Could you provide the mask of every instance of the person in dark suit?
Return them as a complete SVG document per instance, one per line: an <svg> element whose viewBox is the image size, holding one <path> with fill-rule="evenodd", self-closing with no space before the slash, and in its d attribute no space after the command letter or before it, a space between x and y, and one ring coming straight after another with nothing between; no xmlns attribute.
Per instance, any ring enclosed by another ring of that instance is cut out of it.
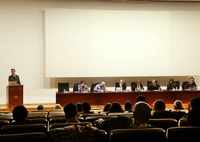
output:
<svg viewBox="0 0 200 142"><path fill-rule="evenodd" d="M167 86L167 90L176 90L177 86L178 87L176 83L175 83L173 79L171 79L170 78L169 83Z"/></svg>
<svg viewBox="0 0 200 142"><path fill-rule="evenodd" d="M116 85L116 87L122 87L122 90L126 90L126 85L125 80L121 79L119 83L119 84ZM115 89L116 91L116 88Z"/></svg>
<svg viewBox="0 0 200 142"><path fill-rule="evenodd" d="M21 85L20 79L18 75L14 74L16 73L16 70L15 69L11 69L11 74L13 74L9 76L8 80L9 82L13 81L17 81L17 85Z"/></svg>
<svg viewBox="0 0 200 142"><path fill-rule="evenodd" d="M148 85L148 90L161 90L161 88L157 81L155 79L151 81L153 82Z"/></svg>
<svg viewBox="0 0 200 142"><path fill-rule="evenodd" d="M137 91L139 91L144 90L143 86L140 80L137 80L136 84L132 87Z"/></svg>

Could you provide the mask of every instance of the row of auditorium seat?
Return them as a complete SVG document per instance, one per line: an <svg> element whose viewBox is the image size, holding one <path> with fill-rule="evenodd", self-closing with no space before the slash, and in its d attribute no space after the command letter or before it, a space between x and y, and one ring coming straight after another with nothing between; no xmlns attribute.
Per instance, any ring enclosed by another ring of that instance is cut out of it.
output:
<svg viewBox="0 0 200 142"><path fill-rule="evenodd" d="M189 126L187 127L172 127L168 128L165 132L165 130L161 128L155 128L135 129L116 129L111 131L109 137L104 129L99 131L97 140L100 142L104 141L105 142L109 142L107 141L114 142L130 141L137 142L143 142L147 141L160 142L179 142L177 141L186 142L193 142L200 141L199 133L200 131L200 127ZM15 130L18 130L17 133L5 134L0 134L0 141L2 142L6 141L7 142L14 141L27 142L36 142L34 141L41 142L46 142L48 141L47 137L48 133L42 132L40 132L39 125L37 125L38 129L34 129L37 127L34 128L29 125L29 127L26 127L26 131L25 132L20 130L20 126L16 126L15 124L15 127L19 127ZM33 129L34 130L36 131L34 133ZM12 131L11 128L10 131Z"/></svg>
<svg viewBox="0 0 200 142"><path fill-rule="evenodd" d="M28 119L32 121L37 124L44 124L46 127L46 131L48 131L50 129L57 127L57 125L65 125L66 120L64 112L59 112L51 113L51 115L49 117L46 112L45 114L43 111L43 113L39 112L40 113L29 113L29 115ZM181 119L178 121L175 119L170 118L166 119L150 119L148 123L157 127L159 127L165 129L165 130L170 127L181 126L187 126L187 119ZM100 118L107 119L123 115L128 117L132 117L132 113L109 113L108 115L104 114L94 114L88 113L90 114L80 114L78 118L80 122L90 122L94 127L94 121ZM5 125L8 125L13 122L13 118L12 114L5 114L0 116L0 128Z"/></svg>
<svg viewBox="0 0 200 142"><path fill-rule="evenodd" d="M58 92L63 92L64 88L66 91L69 91L69 82L64 82L66 83L58 83ZM94 91L94 87L101 82L93 82L91 85L90 91ZM80 85L80 83L74 83L73 89L73 93L74 92L78 91L78 85ZM131 82L131 90L135 90L134 85L135 87L136 82ZM183 81L182 84L182 90L184 90L184 88L185 84L189 81ZM179 90L180 88L180 82L178 81L173 81L177 84L178 88ZM148 85L153 81L147 81L147 88L148 90ZM115 87L118 86L119 82L116 82L115 85Z"/></svg>

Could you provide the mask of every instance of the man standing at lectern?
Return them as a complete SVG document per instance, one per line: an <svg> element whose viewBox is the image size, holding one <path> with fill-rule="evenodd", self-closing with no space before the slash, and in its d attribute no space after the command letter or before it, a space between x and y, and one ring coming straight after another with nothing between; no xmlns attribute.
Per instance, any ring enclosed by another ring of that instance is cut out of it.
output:
<svg viewBox="0 0 200 142"><path fill-rule="evenodd" d="M9 76L8 80L9 82L12 81L17 81L17 85L21 85L20 79L18 75L15 74L16 70L15 69L11 69L11 74L13 74Z"/></svg>

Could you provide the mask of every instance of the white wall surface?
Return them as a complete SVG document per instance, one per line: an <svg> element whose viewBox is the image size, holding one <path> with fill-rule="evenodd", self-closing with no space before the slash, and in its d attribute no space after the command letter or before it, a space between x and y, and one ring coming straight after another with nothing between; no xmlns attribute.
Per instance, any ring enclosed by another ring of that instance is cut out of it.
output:
<svg viewBox="0 0 200 142"><path fill-rule="evenodd" d="M24 84L24 103L55 103L55 94L57 90L56 88L50 88L51 80L45 76L45 41L44 12L46 8L55 8L100 9L113 10L111 9L122 10L138 10L151 11L155 10L162 11L173 11L173 16L180 18L181 23L177 23L177 27L174 31L170 37L172 41L176 37L183 44L183 48L180 44L176 45L170 45L174 47L172 51L177 58L173 66L175 68L179 66L179 64L185 64L188 68L188 72L190 72L190 66L197 66L190 61L198 59L197 54L198 50L193 51L189 50L191 47L199 45L199 20L196 16L200 14L200 3L143 3L128 3L106 2L89 2L67 1L59 1L53 0L49 1L31 0L0 0L0 61L1 65L0 82L0 104L6 104L6 87L8 83L8 77L10 74L10 69L15 68L17 72L16 72L20 77L22 84ZM187 62L183 63L181 58L190 58ZM188 22L187 23L184 28L179 28L182 23ZM183 50L187 50L189 54L181 54ZM186 32L188 28L194 31L190 33ZM194 13L194 16L184 14L187 13ZM196 76L198 81L200 76ZM175 71L177 69L171 69Z"/></svg>

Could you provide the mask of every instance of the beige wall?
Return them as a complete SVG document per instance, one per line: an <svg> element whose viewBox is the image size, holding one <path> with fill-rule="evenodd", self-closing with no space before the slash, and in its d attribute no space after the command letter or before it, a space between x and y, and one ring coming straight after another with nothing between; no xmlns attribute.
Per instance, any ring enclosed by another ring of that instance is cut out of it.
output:
<svg viewBox="0 0 200 142"><path fill-rule="evenodd" d="M57 90L57 82L69 82L71 88L74 82L78 82L83 79L84 79L88 86L93 82L100 81L104 80L107 84L108 87L112 87L116 81L118 81L122 78L62 78L49 78L45 77L45 47L44 16L44 12L46 8L82 8L89 9L93 8L100 9L121 9L150 10L161 10L178 11L176 10L185 11L200 11L200 3L149 3L139 2L135 3L101 2L83 2L71 1L41 0L32 0L28 1L24 0L0 0L0 51L1 49L0 56L1 67L0 80L0 104L6 104L6 87L8 83L8 77L10 74L10 68L16 68L17 72L20 76L22 84L24 84L24 103L55 103L55 94ZM128 85L130 85L130 82L135 80L139 78L145 86L147 80L151 80L155 77L134 77L132 78L124 78ZM170 77L156 77L160 84L165 86L167 83ZM188 80L189 77L179 76L181 77L172 77L173 79L181 81ZM196 81L199 86L199 76L195 76ZM188 33L182 33L185 34L190 34Z"/></svg>

